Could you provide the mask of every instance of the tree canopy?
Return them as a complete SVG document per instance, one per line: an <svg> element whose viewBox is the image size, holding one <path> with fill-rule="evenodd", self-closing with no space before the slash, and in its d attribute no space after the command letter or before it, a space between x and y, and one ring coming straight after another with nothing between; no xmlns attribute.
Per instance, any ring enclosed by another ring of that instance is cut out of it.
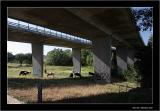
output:
<svg viewBox="0 0 160 111"><path fill-rule="evenodd" d="M55 49L47 53L47 55L46 64L51 65L60 65L58 66L62 65L63 66L68 65L72 65L71 51L70 50L66 50L64 51L61 49Z"/></svg>
<svg viewBox="0 0 160 111"><path fill-rule="evenodd" d="M151 8L144 8L140 9L132 9L132 12L135 18L136 24L137 22L137 27L139 31L145 31L150 30L151 31L152 30L153 22L152 10L154 9Z"/></svg>
<svg viewBox="0 0 160 111"><path fill-rule="evenodd" d="M15 57L11 52L7 52L8 58L8 62L12 62L15 58Z"/></svg>
<svg viewBox="0 0 160 111"><path fill-rule="evenodd" d="M151 88L152 86L152 74L153 76L152 71L152 35L149 40L148 45L142 48L138 49L138 51L136 55L137 60L135 64L139 70L142 78L141 81L141 86L147 88Z"/></svg>
<svg viewBox="0 0 160 111"><path fill-rule="evenodd" d="M16 62L17 60L20 64L21 67L22 65L22 64L26 58L26 56L24 54L20 53L21 54L16 54L15 56Z"/></svg>

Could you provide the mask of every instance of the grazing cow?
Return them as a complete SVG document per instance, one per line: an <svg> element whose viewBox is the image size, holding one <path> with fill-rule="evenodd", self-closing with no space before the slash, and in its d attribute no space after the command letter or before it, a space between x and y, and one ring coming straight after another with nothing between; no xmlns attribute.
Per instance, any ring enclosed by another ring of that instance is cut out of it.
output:
<svg viewBox="0 0 160 111"><path fill-rule="evenodd" d="M54 73L51 72L47 74L47 77L52 76L54 77Z"/></svg>
<svg viewBox="0 0 160 111"><path fill-rule="evenodd" d="M81 78L82 76L79 72L75 72L77 73L74 73L75 77L77 76Z"/></svg>
<svg viewBox="0 0 160 111"><path fill-rule="evenodd" d="M54 77L54 73L52 72L47 72L46 68L45 70L46 75L47 73L47 77L52 76Z"/></svg>
<svg viewBox="0 0 160 111"><path fill-rule="evenodd" d="M20 71L19 75L24 75L31 74L31 72L25 71Z"/></svg>
<svg viewBox="0 0 160 111"><path fill-rule="evenodd" d="M69 77L72 78L73 78L73 72L72 74L71 72Z"/></svg>
<svg viewBox="0 0 160 111"><path fill-rule="evenodd" d="M90 75L94 76L95 74L96 73L89 72L89 76Z"/></svg>

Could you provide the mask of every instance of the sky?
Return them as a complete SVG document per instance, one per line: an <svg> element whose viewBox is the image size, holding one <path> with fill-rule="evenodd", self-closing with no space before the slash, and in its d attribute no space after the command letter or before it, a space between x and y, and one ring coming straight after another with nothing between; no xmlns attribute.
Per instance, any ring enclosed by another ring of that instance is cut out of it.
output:
<svg viewBox="0 0 160 111"><path fill-rule="evenodd" d="M10 52L15 55L15 54L20 53L24 53L24 54L28 53L32 53L31 48L31 44L29 43L25 43L15 42L7 41L7 52ZM145 45L147 45L149 37L152 35L153 31L142 31L144 32L141 31L139 32L141 36L143 41L144 41ZM43 55L47 55L47 53L55 48L59 48L63 50L70 49L71 51L71 48L61 47L52 46L44 45L43 54Z"/></svg>
<svg viewBox="0 0 160 111"><path fill-rule="evenodd" d="M23 43L17 42L7 41L7 52L10 52L15 55L15 54L20 53L24 53L24 54L28 53L32 53L31 46L31 44L29 43ZM61 48L63 50L70 49L71 51L71 48L61 47L52 46L44 45L43 51L43 55L47 55L47 53L55 48Z"/></svg>

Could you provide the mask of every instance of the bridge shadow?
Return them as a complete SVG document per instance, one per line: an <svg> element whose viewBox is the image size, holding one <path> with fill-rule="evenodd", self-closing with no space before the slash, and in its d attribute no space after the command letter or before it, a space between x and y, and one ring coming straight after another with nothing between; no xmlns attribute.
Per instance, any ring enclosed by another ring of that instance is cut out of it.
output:
<svg viewBox="0 0 160 111"><path fill-rule="evenodd" d="M151 103L152 101L152 90L148 89L135 88L133 89L128 92L112 93L108 93L96 95L94 95L83 97L70 98L66 98L61 100L53 101L43 101L43 103Z"/></svg>
<svg viewBox="0 0 160 111"><path fill-rule="evenodd" d="M88 77L77 78L79 77L75 78L63 78L57 79L59 78L55 79L57 78L53 79L55 78L47 79L42 79L26 78L8 78L8 87L11 88L16 88L14 89L23 88L23 89L28 88L35 87L37 83L37 82L41 82L42 83L44 88L47 87L65 87L80 86L88 86L97 84L101 84L96 82L95 82L92 76L86 76ZM114 78L110 79L113 81L111 83L121 82L125 82L123 80L113 79Z"/></svg>

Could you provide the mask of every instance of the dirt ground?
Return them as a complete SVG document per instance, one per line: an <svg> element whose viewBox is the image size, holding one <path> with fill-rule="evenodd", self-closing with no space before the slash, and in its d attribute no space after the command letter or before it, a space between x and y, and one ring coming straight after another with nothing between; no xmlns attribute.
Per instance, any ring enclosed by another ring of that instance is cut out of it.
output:
<svg viewBox="0 0 160 111"><path fill-rule="evenodd" d="M9 95L7 95L7 104L24 104L24 102L22 102L14 98Z"/></svg>

